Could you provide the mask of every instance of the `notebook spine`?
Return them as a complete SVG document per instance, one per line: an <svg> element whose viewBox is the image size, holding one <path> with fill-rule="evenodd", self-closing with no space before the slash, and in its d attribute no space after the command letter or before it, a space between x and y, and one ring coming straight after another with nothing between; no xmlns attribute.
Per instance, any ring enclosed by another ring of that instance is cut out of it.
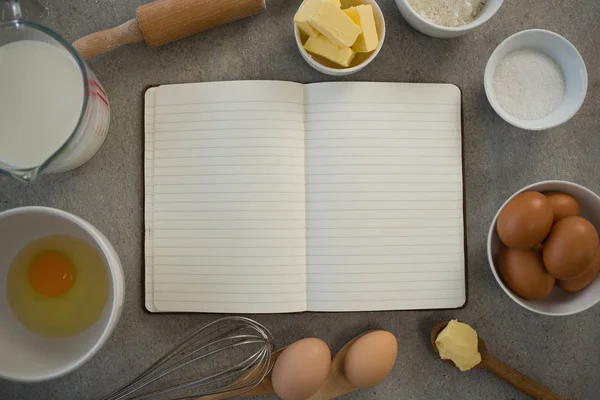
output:
<svg viewBox="0 0 600 400"><path fill-rule="evenodd" d="M145 185L144 189L145 195L144 219L145 223L144 235L145 265L145 303L148 311L155 312L157 311L154 306L153 291L154 240L153 234L154 230L154 89L149 89L146 93L145 97L144 118L144 135L145 139L144 148L144 179Z"/></svg>

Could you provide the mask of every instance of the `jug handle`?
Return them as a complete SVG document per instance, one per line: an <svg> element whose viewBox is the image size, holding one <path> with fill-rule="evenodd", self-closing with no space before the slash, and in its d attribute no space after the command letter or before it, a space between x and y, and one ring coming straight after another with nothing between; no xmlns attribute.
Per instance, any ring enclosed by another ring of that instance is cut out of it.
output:
<svg viewBox="0 0 600 400"><path fill-rule="evenodd" d="M20 20L23 16L23 14L35 18L44 18L47 14L47 9L37 0L0 0L1 4L0 11L0 21L15 21Z"/></svg>
<svg viewBox="0 0 600 400"><path fill-rule="evenodd" d="M20 2L19 0L3 0L1 9L0 20L5 21L13 21L21 19L22 17Z"/></svg>

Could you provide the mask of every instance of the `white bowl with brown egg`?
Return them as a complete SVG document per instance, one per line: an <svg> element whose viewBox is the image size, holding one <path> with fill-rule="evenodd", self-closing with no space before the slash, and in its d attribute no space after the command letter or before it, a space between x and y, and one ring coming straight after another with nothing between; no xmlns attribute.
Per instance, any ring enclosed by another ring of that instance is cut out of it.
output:
<svg viewBox="0 0 600 400"><path fill-rule="evenodd" d="M500 286L509 297L523 307L536 313L553 316L563 316L575 314L590 308L600 302L600 248L598 236L600 229L600 197L589 189L574 183L563 181L543 181L528 186L518 191L505 202L494 218L490 227L487 245L488 259L494 276Z"/></svg>

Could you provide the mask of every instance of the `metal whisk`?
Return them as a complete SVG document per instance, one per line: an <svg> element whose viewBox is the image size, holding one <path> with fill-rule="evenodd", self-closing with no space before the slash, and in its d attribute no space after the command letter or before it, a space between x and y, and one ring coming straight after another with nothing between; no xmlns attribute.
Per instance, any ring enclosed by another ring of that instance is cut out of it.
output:
<svg viewBox="0 0 600 400"><path fill-rule="evenodd" d="M193 333L130 383L107 396L102 400L118 400L167 399L171 400L192 399L203 396L225 393L232 393L228 398L244 394L256 387L270 372L273 366L272 355L276 349L272 335L264 326L250 319L242 317L227 317L211 323ZM218 372L212 372L199 377L198 369L219 361L225 362L225 366ZM169 383L160 384L175 378L174 372L180 373L185 372L194 376L191 380L176 384Z"/></svg>

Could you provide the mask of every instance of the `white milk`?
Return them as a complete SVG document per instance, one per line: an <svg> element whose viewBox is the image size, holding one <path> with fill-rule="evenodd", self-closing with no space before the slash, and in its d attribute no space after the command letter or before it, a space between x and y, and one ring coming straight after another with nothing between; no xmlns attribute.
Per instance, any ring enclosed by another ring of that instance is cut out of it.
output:
<svg viewBox="0 0 600 400"><path fill-rule="evenodd" d="M25 40L10 43L0 47L0 161L11 166L19 168L32 168L40 165L63 145L75 128L82 110L84 95L83 77L73 58L64 50L43 42Z"/></svg>

